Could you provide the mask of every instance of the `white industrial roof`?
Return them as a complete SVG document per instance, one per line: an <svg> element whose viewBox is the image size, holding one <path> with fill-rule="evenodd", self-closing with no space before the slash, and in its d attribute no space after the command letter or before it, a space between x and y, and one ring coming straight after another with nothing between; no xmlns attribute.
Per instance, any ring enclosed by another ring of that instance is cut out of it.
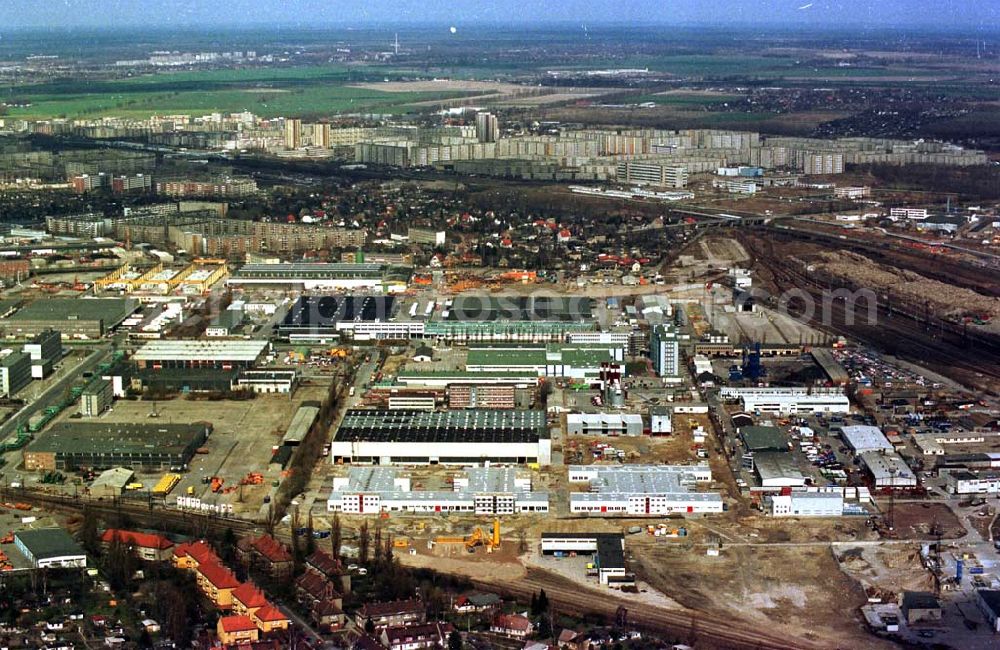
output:
<svg viewBox="0 0 1000 650"><path fill-rule="evenodd" d="M135 361L157 361L161 360L190 361L212 361L217 360L254 362L261 356L270 344L265 340L229 340L219 341L197 340L154 340L146 344L133 355Z"/></svg>
<svg viewBox="0 0 1000 650"><path fill-rule="evenodd" d="M595 465L585 466L577 465L569 467L569 475L574 476L589 476L591 495L613 495L624 497L631 495L694 495L699 493L689 492L690 486L697 482L700 474L703 478L708 470L707 464L689 466L645 465L607 466ZM712 496L711 492L705 496Z"/></svg>
<svg viewBox="0 0 1000 650"><path fill-rule="evenodd" d="M902 458L894 452L887 453L876 451L871 451L860 454L862 461L871 473L876 482L890 480L893 485L916 484L916 477Z"/></svg>
<svg viewBox="0 0 1000 650"><path fill-rule="evenodd" d="M610 425L618 425L626 423L638 423L641 427L642 423L642 416L638 414L602 413L571 413L567 415L567 422L579 422L591 424L604 423Z"/></svg>
<svg viewBox="0 0 1000 650"><path fill-rule="evenodd" d="M881 430L877 426L861 425L850 425L841 427L843 433L843 437L847 443L857 454L866 451L883 449L892 451L893 447Z"/></svg>

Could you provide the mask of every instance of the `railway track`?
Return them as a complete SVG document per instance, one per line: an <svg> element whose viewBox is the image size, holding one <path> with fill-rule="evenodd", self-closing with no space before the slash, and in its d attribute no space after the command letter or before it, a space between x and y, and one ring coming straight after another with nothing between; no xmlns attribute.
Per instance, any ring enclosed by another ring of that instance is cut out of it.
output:
<svg viewBox="0 0 1000 650"><path fill-rule="evenodd" d="M790 637L786 634L754 629L747 624L695 612L670 610L635 601L622 594L587 590L574 583L541 571L529 570L527 576L515 582L496 582L473 579L474 586L526 601L543 588L554 609L575 615L595 613L613 622L618 606L628 609L628 627L672 636L685 644L697 639L698 647L706 646L733 650L779 650L798 649L807 650L824 647L809 640Z"/></svg>
<svg viewBox="0 0 1000 650"><path fill-rule="evenodd" d="M821 647L804 639L791 639L783 635L760 631L696 612L677 612L634 601L623 595L582 590L579 585L540 571L530 571L526 578L515 583L474 580L475 585L526 601L543 588L556 609L568 612L596 614L613 620L618 606L629 609L629 627L673 636L683 641L695 636L714 647L738 650L786 650L790 648L812 649ZM47 493L35 490L6 488L0 491L0 499L21 501L50 511L80 515L86 507L103 519L113 521L119 517L126 517L135 525L161 530L183 531L195 536L220 535L230 528L237 537L263 532L263 525L248 521L204 513L170 509L155 504L151 509L147 502L132 502L126 499L112 501ZM291 531L283 527L275 531L275 536L286 544L291 542Z"/></svg>
<svg viewBox="0 0 1000 650"><path fill-rule="evenodd" d="M850 323L847 306L841 300L823 301L823 296L831 287L806 273L775 252L772 241L760 237L748 236L741 239L755 260L763 264L779 289L795 288L806 292L819 304L829 304L828 318L816 325L824 329L869 343L890 353L926 365L934 365L934 369L963 383L979 383L975 379L986 379L996 384L1000 383L1000 342L996 338L965 331L957 324L933 318L927 312L899 303L888 303L884 297L879 297L877 308L878 322L874 324L863 322ZM983 386L992 392L997 392L995 387ZM950 371L955 369L961 371L957 375Z"/></svg>

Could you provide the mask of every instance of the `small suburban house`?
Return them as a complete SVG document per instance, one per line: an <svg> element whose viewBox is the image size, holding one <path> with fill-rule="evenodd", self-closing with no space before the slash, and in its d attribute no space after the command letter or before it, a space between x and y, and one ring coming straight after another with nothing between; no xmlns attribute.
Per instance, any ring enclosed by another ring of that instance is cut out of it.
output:
<svg viewBox="0 0 1000 650"><path fill-rule="evenodd" d="M287 547L270 535L264 534L257 537L244 537L237 542L237 557L243 566L248 569L255 567L261 570L272 579L283 579L291 576L293 567L293 557Z"/></svg>
<svg viewBox="0 0 1000 650"><path fill-rule="evenodd" d="M356 612L355 621L357 625L363 629L370 618L376 628L394 626L426 623L426 607L421 600L415 598L404 600L381 602L367 603Z"/></svg>
<svg viewBox="0 0 1000 650"><path fill-rule="evenodd" d="M527 617L516 614L510 615L501 615L497 617L491 625L490 631L497 634L514 638L523 639L532 634L534 628L532 623Z"/></svg>
<svg viewBox="0 0 1000 650"><path fill-rule="evenodd" d="M106 550L113 542L119 542L135 549L136 554L142 561L167 561L171 559L174 543L162 535L138 532L109 528L102 534L101 543Z"/></svg>
<svg viewBox="0 0 1000 650"><path fill-rule="evenodd" d="M259 638L259 630L252 620L248 616L233 615L231 616L225 616L220 618L217 625L217 632L220 642L225 646L243 644L257 641Z"/></svg>
<svg viewBox="0 0 1000 650"><path fill-rule="evenodd" d="M384 647L390 650L422 650L432 648L440 648L447 645L447 638L453 629L451 623L428 623L416 625L393 626L382 628L379 635L379 640Z"/></svg>
<svg viewBox="0 0 1000 650"><path fill-rule="evenodd" d="M457 613L476 613L489 611L500 606L502 601L498 595L490 593L469 593L471 594L460 596L455 602L453 608Z"/></svg>

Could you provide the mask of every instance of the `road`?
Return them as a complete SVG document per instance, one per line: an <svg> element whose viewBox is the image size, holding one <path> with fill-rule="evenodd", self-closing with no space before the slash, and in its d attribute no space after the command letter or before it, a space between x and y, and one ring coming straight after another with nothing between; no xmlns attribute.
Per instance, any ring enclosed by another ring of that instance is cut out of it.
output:
<svg viewBox="0 0 1000 650"><path fill-rule="evenodd" d="M110 342L105 342L96 347L94 351L74 368L63 367L59 372L62 376L58 378L40 395L9 418L0 428L0 440L5 439L16 432L21 423L26 423L32 416L48 407L56 404L62 400L66 390L72 386L83 373L92 371L99 365L109 359L112 347Z"/></svg>

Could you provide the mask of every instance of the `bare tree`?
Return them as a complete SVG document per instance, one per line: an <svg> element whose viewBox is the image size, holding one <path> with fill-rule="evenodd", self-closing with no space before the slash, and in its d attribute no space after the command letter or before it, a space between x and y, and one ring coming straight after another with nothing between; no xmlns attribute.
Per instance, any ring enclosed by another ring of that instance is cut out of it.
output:
<svg viewBox="0 0 1000 650"><path fill-rule="evenodd" d="M361 527L359 528L358 549L358 560L359 564L364 565L368 564L370 545L370 534L367 521L362 523Z"/></svg>
<svg viewBox="0 0 1000 650"><path fill-rule="evenodd" d="M339 513L335 513L330 525L331 529L331 534L330 538L331 542L331 553L333 557L339 559L341 553L342 537L341 523L339 517Z"/></svg>

